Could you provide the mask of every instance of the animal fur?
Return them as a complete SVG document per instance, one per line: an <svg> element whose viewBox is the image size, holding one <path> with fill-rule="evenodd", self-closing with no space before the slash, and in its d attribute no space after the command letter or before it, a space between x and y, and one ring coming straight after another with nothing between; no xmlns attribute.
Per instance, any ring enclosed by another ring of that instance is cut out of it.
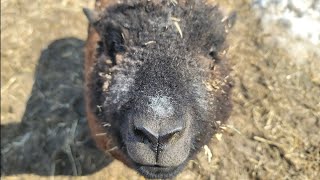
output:
<svg viewBox="0 0 320 180"><path fill-rule="evenodd" d="M200 149L203 145L207 144L219 127L217 121L224 123L228 118L232 107L230 97L232 84L229 75L229 66L225 56L227 47L225 42L228 30L233 22L233 18L225 18L217 6L206 5L203 1L192 1L175 3L166 0L150 1L145 0L139 1L128 0L118 4L114 3L105 8L96 7L102 10L96 17L92 15L86 47L86 62L85 66L86 78L86 105L88 122L97 146L148 178L167 178L175 176ZM180 123L183 128L180 133L162 143L146 142L145 134L141 136L133 127L133 123L145 125L154 129L165 130ZM167 151L163 157L160 150ZM143 153L135 150L140 147ZM107 4L99 2L103 7ZM150 147L151 155L147 155ZM148 164L144 166L141 162Z"/></svg>

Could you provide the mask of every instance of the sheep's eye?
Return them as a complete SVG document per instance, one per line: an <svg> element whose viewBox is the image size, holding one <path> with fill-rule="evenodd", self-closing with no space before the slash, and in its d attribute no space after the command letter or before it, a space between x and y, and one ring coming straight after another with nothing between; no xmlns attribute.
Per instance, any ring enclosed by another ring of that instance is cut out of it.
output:
<svg viewBox="0 0 320 180"><path fill-rule="evenodd" d="M103 36L103 43L105 47L104 47L106 52L105 53L111 58L113 65L116 65L116 54L119 53L124 52L125 50L125 43L124 36L121 30L121 28L111 23L110 23L105 26Z"/></svg>
<svg viewBox="0 0 320 180"><path fill-rule="evenodd" d="M120 32L110 32L107 38L107 45L108 45L110 50L114 53L124 52L125 50L124 44L124 40Z"/></svg>

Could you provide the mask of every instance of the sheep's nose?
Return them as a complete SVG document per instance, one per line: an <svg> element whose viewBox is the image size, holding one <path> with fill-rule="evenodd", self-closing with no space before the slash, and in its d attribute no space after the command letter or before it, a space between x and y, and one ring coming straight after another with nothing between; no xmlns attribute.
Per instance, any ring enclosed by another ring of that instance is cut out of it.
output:
<svg viewBox="0 0 320 180"><path fill-rule="evenodd" d="M178 125L178 126L171 127L169 128L161 129L161 131L159 131L160 128L151 127L141 126L135 126L135 128L134 132L135 136L142 138L144 141L146 140L153 144L159 144L157 143L163 144L168 143L173 137L184 129L183 126Z"/></svg>

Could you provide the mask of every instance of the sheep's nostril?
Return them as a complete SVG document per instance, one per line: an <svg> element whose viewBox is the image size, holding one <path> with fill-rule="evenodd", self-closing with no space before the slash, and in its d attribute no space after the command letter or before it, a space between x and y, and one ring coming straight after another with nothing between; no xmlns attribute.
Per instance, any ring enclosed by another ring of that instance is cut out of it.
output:
<svg viewBox="0 0 320 180"><path fill-rule="evenodd" d="M151 132L153 131L149 131L145 128L144 127L140 128L137 128L137 126L134 130L134 132L135 136L141 139L145 143L149 141L149 142L153 144L157 144L158 142L158 134Z"/></svg>
<svg viewBox="0 0 320 180"><path fill-rule="evenodd" d="M161 144L169 142L174 136L175 134L176 136L176 132L168 134L167 134L160 137L159 139L159 143L161 143Z"/></svg>
<svg viewBox="0 0 320 180"><path fill-rule="evenodd" d="M176 137L179 137L179 133L180 135L183 130L183 128L184 127L180 126L178 127L177 127L173 129L171 129L160 135L158 142L162 144L168 143L168 142Z"/></svg>
<svg viewBox="0 0 320 180"><path fill-rule="evenodd" d="M169 142L176 137L179 137L179 133L180 135L183 130L183 127L181 126L172 129L168 129L164 131L161 132L161 134L159 134L148 129L144 127L135 127L134 132L135 136L139 138L143 143L147 143L148 142L155 145L160 144L165 144Z"/></svg>

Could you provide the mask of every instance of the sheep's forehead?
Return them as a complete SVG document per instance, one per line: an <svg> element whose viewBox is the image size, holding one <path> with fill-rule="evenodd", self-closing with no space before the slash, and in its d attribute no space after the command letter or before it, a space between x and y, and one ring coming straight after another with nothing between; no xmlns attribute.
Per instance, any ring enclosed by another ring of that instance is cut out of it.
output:
<svg viewBox="0 0 320 180"><path fill-rule="evenodd" d="M148 106L153 112L156 116L158 116L162 118L172 116L174 112L174 108L171 101L171 98L167 96L152 96L148 98L150 103Z"/></svg>

